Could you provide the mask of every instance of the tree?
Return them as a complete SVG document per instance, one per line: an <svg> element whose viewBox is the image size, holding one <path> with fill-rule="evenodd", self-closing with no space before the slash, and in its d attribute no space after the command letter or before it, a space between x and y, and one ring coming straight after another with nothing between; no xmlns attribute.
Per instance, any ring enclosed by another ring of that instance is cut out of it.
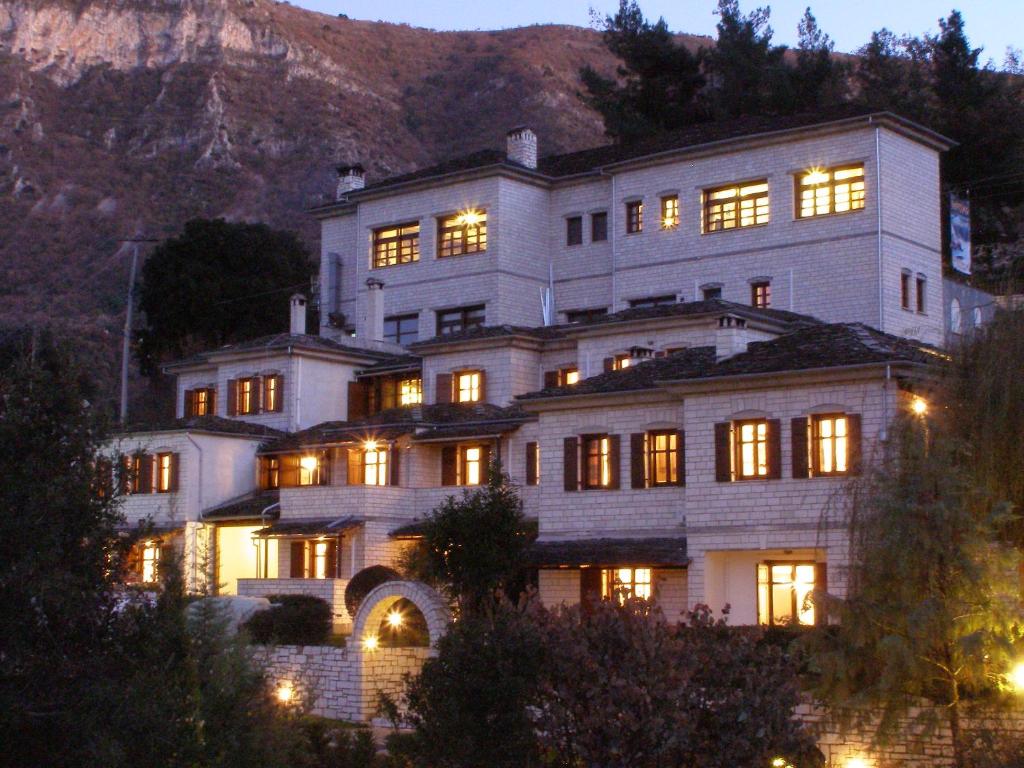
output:
<svg viewBox="0 0 1024 768"><path fill-rule="evenodd" d="M833 56L833 43L830 37L820 29L815 18L808 7L798 26L798 46L796 52L796 65L793 71L793 110L799 112L820 110L838 105L845 101L847 90L848 68Z"/></svg>
<svg viewBox="0 0 1024 768"><path fill-rule="evenodd" d="M146 326L139 334L138 353L144 372L153 375L163 361L181 358L200 350L287 330L289 296L297 292L308 293L315 267L307 250L294 234L272 229L263 224L233 223L222 219L210 220L196 219L186 223L182 234L158 245L143 266L139 305L146 318Z"/></svg>

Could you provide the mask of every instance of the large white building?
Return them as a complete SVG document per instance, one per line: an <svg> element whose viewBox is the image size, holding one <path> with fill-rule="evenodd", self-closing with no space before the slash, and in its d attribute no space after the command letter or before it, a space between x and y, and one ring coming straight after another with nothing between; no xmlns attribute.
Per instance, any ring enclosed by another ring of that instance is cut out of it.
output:
<svg viewBox="0 0 1024 768"><path fill-rule="evenodd" d="M525 127L509 132L507 152L485 152L368 185L358 165L341 168L337 202L314 210L322 222L320 335L305 334L303 302L295 298L290 333L215 350L168 367L178 378L176 422L121 434L110 452L129 458L128 520L149 517L154 525L139 545L139 575L147 581L168 545L182 553L191 585L244 594L308 593L331 601L339 629L350 623L341 595L350 577L368 565L392 564L423 518L447 496L486 481L488 465L497 461L521 489L526 513L539 527L532 554L542 599L550 603L626 592L656 599L671 617L698 603L730 607L733 623L813 622L819 618L805 596L816 588L843 593L848 545L837 514L846 478L874 459L891 420L920 396L913 391L947 332L942 276L939 157L949 140L889 113L863 113L832 119L788 118L704 126L633 149L612 146L538 160L536 137Z"/></svg>

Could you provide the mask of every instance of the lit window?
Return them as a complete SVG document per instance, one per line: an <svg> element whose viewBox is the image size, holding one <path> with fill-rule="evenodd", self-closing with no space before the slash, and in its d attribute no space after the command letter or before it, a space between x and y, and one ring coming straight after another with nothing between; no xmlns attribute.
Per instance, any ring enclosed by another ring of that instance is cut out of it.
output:
<svg viewBox="0 0 1024 768"><path fill-rule="evenodd" d="M643 205L642 201L634 201L626 203L626 230L627 234L638 233L642 231L643 227Z"/></svg>
<svg viewBox="0 0 1024 768"><path fill-rule="evenodd" d="M262 457L260 469L261 470L260 485L262 489L269 490L278 489L280 486L280 470L281 466L279 457Z"/></svg>
<svg viewBox="0 0 1024 768"><path fill-rule="evenodd" d="M582 448L584 469L582 487L587 489L602 488L608 488L612 485L611 468L611 442L607 435L587 435L582 437Z"/></svg>
<svg viewBox="0 0 1024 768"><path fill-rule="evenodd" d="M258 413L258 401L257 380L253 377L236 380L236 412L240 415L251 415Z"/></svg>
<svg viewBox="0 0 1024 768"><path fill-rule="evenodd" d="M919 313L924 313L926 309L926 303L925 299L926 293L926 278L922 275L919 274L916 279L916 311Z"/></svg>
<svg viewBox="0 0 1024 768"><path fill-rule="evenodd" d="M599 242L607 240L607 212L598 212L591 215L591 238L592 242Z"/></svg>
<svg viewBox="0 0 1024 768"><path fill-rule="evenodd" d="M202 416L212 415L214 412L215 394L215 390L211 388L199 388L185 391L185 417Z"/></svg>
<svg viewBox="0 0 1024 768"><path fill-rule="evenodd" d="M753 421L741 421L734 424L735 458L735 474L738 479L745 479L761 477L766 477L768 473L767 434L768 425L766 420L757 420Z"/></svg>
<svg viewBox="0 0 1024 768"><path fill-rule="evenodd" d="M418 341L418 314L405 315L386 317L384 321L384 340L404 346Z"/></svg>
<svg viewBox="0 0 1024 768"><path fill-rule="evenodd" d="M329 575L329 566L331 558L330 546L331 542L323 541L312 541L313 555L313 578L322 579L333 577L333 575Z"/></svg>
<svg viewBox="0 0 1024 768"><path fill-rule="evenodd" d="M254 540L256 548L257 556L257 567L256 578L278 578L278 566L279 544L278 539L274 538L258 538Z"/></svg>
<svg viewBox="0 0 1024 768"><path fill-rule="evenodd" d="M298 485L303 486L310 486L322 484L324 474L323 469L323 457L318 455L305 455L300 458L298 464Z"/></svg>
<svg viewBox="0 0 1024 768"><path fill-rule="evenodd" d="M368 485L383 486L388 484L388 451L384 448L373 447L372 449L368 448L363 452L364 484Z"/></svg>
<svg viewBox="0 0 1024 768"><path fill-rule="evenodd" d="M447 335L483 326L485 322L485 305L476 305L474 306L466 307L443 311L437 313L437 335Z"/></svg>
<svg viewBox="0 0 1024 768"><path fill-rule="evenodd" d="M162 453L157 455L157 476L156 491L160 493L166 493L174 490L175 472L175 455L172 453Z"/></svg>
<svg viewBox="0 0 1024 768"><path fill-rule="evenodd" d="M900 294L901 308L907 310L911 310L911 291L910 287L911 279L911 274L906 271L902 271L900 277Z"/></svg>
<svg viewBox="0 0 1024 768"><path fill-rule="evenodd" d="M624 567L612 569L605 569L601 571L602 581L602 597L613 600L621 604L631 598L649 600L652 595L651 585L652 569L648 568L635 568Z"/></svg>
<svg viewBox="0 0 1024 768"><path fill-rule="evenodd" d="M812 466L815 475L840 475L848 472L848 421L844 415L824 415L812 417Z"/></svg>
<svg viewBox="0 0 1024 768"><path fill-rule="evenodd" d="M282 410L282 396L281 391L282 377L279 375L267 375L263 381L263 410L267 412L278 412Z"/></svg>
<svg viewBox="0 0 1024 768"><path fill-rule="evenodd" d="M751 283L751 303L754 308L769 308L771 304L771 287L770 282L766 281Z"/></svg>
<svg viewBox="0 0 1024 768"><path fill-rule="evenodd" d="M419 261L419 233L420 229L418 221L377 229L373 231L373 267L378 268Z"/></svg>
<svg viewBox="0 0 1024 768"><path fill-rule="evenodd" d="M400 380L398 385L399 401L399 406L408 406L422 403L422 383L419 377Z"/></svg>
<svg viewBox="0 0 1024 768"><path fill-rule="evenodd" d="M487 215L485 211L471 210L443 218L438 220L438 257L454 256L485 251L487 246Z"/></svg>
<svg viewBox="0 0 1024 768"><path fill-rule="evenodd" d="M797 181L797 218L806 218L863 209L865 205L864 165L856 165L819 169L812 169L799 175Z"/></svg>
<svg viewBox="0 0 1024 768"><path fill-rule="evenodd" d="M764 625L813 625L815 621L815 607L809 599L815 587L816 564L812 563L763 563L758 565L758 623Z"/></svg>
<svg viewBox="0 0 1024 768"><path fill-rule="evenodd" d="M141 582L149 584L158 582L159 578L160 544L156 541L148 541L143 546L141 556Z"/></svg>
<svg viewBox="0 0 1024 768"><path fill-rule="evenodd" d="M462 485L469 485L471 486L480 485L486 469L483 465L483 458L484 452L482 448L478 446L470 446L461 448L461 453Z"/></svg>
<svg viewBox="0 0 1024 768"><path fill-rule="evenodd" d="M735 185L707 190L703 193L703 231L706 233L765 224L769 223L769 207L768 184L766 179L742 185Z"/></svg>
<svg viewBox="0 0 1024 768"><path fill-rule="evenodd" d="M582 244L583 240L583 221L581 216L574 216L566 218L566 242L567 246L573 246Z"/></svg>
<svg viewBox="0 0 1024 768"><path fill-rule="evenodd" d="M646 464L648 484L652 486L676 485L678 481L678 434L674 431L653 431L646 434Z"/></svg>
<svg viewBox="0 0 1024 768"><path fill-rule="evenodd" d="M661 225L663 229L669 229L677 227L679 223L679 204L678 195L670 195L661 198Z"/></svg>
<svg viewBox="0 0 1024 768"><path fill-rule="evenodd" d="M558 375L559 386L573 385L579 382L579 373L576 367L560 369Z"/></svg>
<svg viewBox="0 0 1024 768"><path fill-rule="evenodd" d="M479 371L468 371L456 374L456 401L461 403L466 402L478 402L481 398L481 376Z"/></svg>
<svg viewBox="0 0 1024 768"><path fill-rule="evenodd" d="M629 354L622 354L614 356L612 366L613 370L622 370L628 368L631 364L631 359Z"/></svg>

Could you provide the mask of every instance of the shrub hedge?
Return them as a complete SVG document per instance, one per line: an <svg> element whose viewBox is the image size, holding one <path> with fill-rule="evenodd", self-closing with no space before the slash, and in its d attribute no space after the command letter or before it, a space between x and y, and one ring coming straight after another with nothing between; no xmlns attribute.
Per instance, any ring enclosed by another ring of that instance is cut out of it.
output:
<svg viewBox="0 0 1024 768"><path fill-rule="evenodd" d="M244 625L254 642L262 644L311 645L320 644L326 641L330 634L332 626L332 615L331 606L324 600L318 597L302 595L268 595L271 605L270 609L257 613Z"/></svg>

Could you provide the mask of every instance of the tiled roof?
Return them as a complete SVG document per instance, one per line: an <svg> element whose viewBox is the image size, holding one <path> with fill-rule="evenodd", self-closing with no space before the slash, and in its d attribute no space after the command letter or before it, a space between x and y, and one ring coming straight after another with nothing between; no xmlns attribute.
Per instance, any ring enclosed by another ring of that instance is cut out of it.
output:
<svg viewBox="0 0 1024 768"><path fill-rule="evenodd" d="M201 515L203 520L228 520L260 518L268 507L274 507L267 516L274 520L279 515L279 491L273 490L267 491L256 491L203 511Z"/></svg>
<svg viewBox="0 0 1024 768"><path fill-rule="evenodd" d="M475 327L453 333L436 336L411 344L409 348L414 349L425 346L435 344L453 343L481 339L490 339L515 336L525 336L541 340L561 337L562 333L556 325L547 327L541 326L536 327L505 325Z"/></svg>
<svg viewBox="0 0 1024 768"><path fill-rule="evenodd" d="M663 382L841 367L862 364L897 362L932 364L942 359L940 353L930 346L881 332L859 323L807 325L770 340L750 343L746 351L717 362L714 347L691 348L666 357L645 361L620 371L612 371L591 377L571 386L551 388L519 396L520 400L535 400L554 397L651 389Z"/></svg>
<svg viewBox="0 0 1024 768"><path fill-rule="evenodd" d="M369 360L384 360L397 357L393 354L340 343L325 337L308 334L279 333L226 345L199 353L188 358L168 363L164 368L172 368L206 362L215 356L243 352L284 350L289 348L342 353L365 357Z"/></svg>
<svg viewBox="0 0 1024 768"><path fill-rule="evenodd" d="M667 132L632 143L610 144L565 154L551 155L539 159L537 170L529 169L508 159L504 151L492 149L483 150L404 174L383 179L351 194L349 198L356 199L362 194L374 192L416 181L444 176L450 174L487 168L505 168L551 180L600 171L607 166L673 151L693 149L730 140L826 125L842 121L883 117L912 128L919 133L930 135L936 142L953 146L953 142L925 128L892 114L853 105L842 105L833 109L793 115L756 115L733 120L699 123L677 131Z"/></svg>
<svg viewBox="0 0 1024 768"><path fill-rule="evenodd" d="M285 432L259 424L209 415L175 419L155 422L142 422L129 425L121 430L122 434L181 431L209 432L232 435L247 435L271 438L283 436Z"/></svg>
<svg viewBox="0 0 1024 768"><path fill-rule="evenodd" d="M419 539L423 537L430 522L428 518L421 518L405 524L391 530L388 534L390 538L401 540L406 540ZM523 523L523 527L525 531L531 538L536 537L538 530L538 520L535 518L524 518Z"/></svg>
<svg viewBox="0 0 1024 768"><path fill-rule="evenodd" d="M276 522L269 526L256 531L253 535L259 537L268 538L290 536L310 536L335 535L359 526L363 525L363 519L353 516L348 516L331 520L318 519L314 520L289 520Z"/></svg>
<svg viewBox="0 0 1024 768"><path fill-rule="evenodd" d="M379 361L360 370L358 375L371 375L384 374L395 371L401 371L412 370L420 368L422 364L422 360L419 356L408 354L403 355L396 355Z"/></svg>
<svg viewBox="0 0 1024 768"><path fill-rule="evenodd" d="M484 403L480 404L438 404L392 409L358 420L325 422L263 446L260 453L280 453L308 447L369 439L387 440L422 430L466 428L478 435L480 429L500 425L506 425L505 431L533 418L516 406L502 407Z"/></svg>
<svg viewBox="0 0 1024 768"><path fill-rule="evenodd" d="M682 567L688 565L686 537L673 538L653 538L639 539L609 538L534 542L527 553L527 563L535 567L584 566L599 566L608 567L625 566Z"/></svg>

